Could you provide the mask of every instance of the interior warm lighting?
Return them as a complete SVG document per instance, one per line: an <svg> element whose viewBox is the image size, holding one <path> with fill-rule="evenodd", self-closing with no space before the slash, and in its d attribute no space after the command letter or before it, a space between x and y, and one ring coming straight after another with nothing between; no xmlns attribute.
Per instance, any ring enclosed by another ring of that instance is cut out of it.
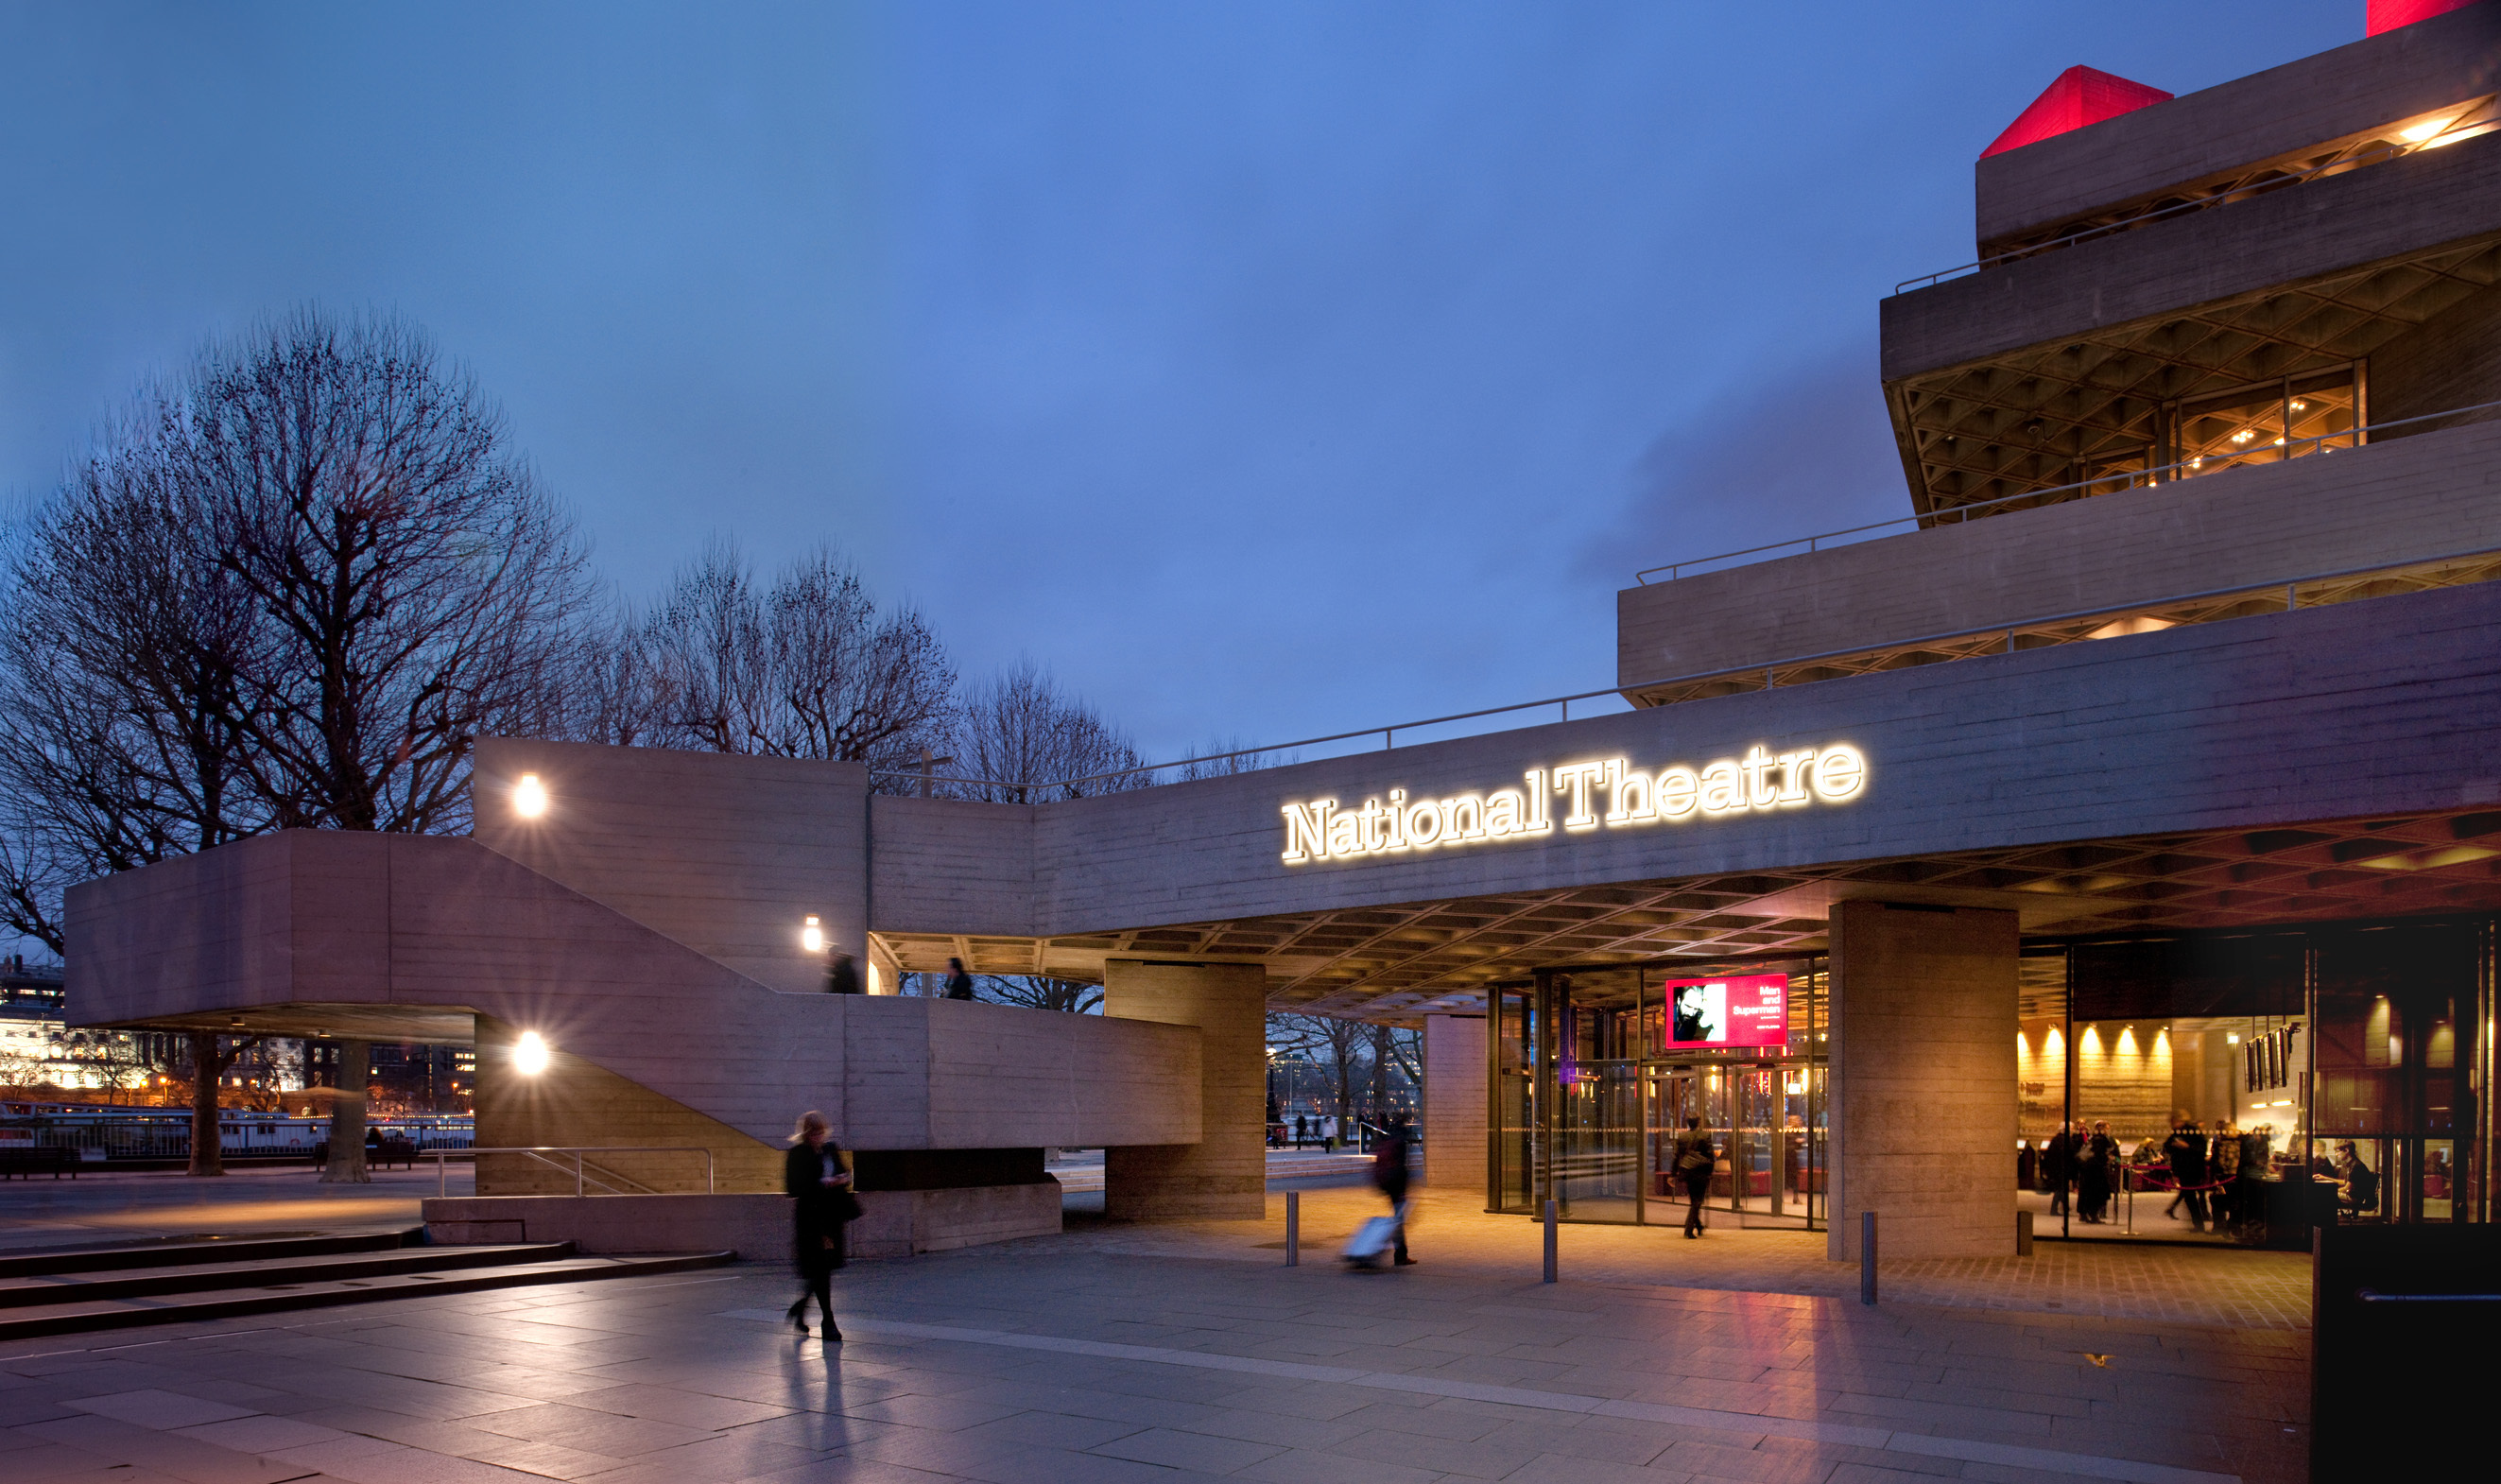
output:
<svg viewBox="0 0 2501 1484"><path fill-rule="evenodd" d="M814 954L822 952L825 946L825 939L817 915L810 915L805 918L800 936L804 951Z"/></svg>
<svg viewBox="0 0 2501 1484"><path fill-rule="evenodd" d="M536 1075L546 1070L550 1061L550 1050L539 1033L534 1031L523 1031L513 1049L512 1059L515 1069L526 1075Z"/></svg>
<svg viewBox="0 0 2501 1484"><path fill-rule="evenodd" d="M2406 143L2419 144L2441 133L2448 125L2449 119L2434 119L2417 123L2399 131L2399 139Z"/></svg>
<svg viewBox="0 0 2501 1484"><path fill-rule="evenodd" d="M2433 847L2360 860L2351 863L2365 868L2391 871L2410 871L2471 863L2491 859L2500 853L2484 847L2460 845L2446 847Z"/></svg>
<svg viewBox="0 0 2501 1484"><path fill-rule="evenodd" d="M513 789L513 803L516 813L524 818L538 819L546 812L549 800L547 791L536 773L524 773Z"/></svg>
<svg viewBox="0 0 2501 1484"><path fill-rule="evenodd" d="M2242 1037L2237 1033L2227 1033L2227 1044L2236 1045L2240 1043Z"/></svg>

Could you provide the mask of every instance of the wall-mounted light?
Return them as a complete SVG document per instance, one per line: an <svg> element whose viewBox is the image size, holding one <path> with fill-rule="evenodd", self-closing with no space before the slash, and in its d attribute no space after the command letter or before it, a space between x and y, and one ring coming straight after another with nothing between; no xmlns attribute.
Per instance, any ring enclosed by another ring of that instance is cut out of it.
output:
<svg viewBox="0 0 2501 1484"><path fill-rule="evenodd" d="M515 1046L512 1055L513 1064L517 1071L525 1075L536 1075L546 1070L551 1060L550 1050L541 1035L535 1031L523 1031Z"/></svg>
<svg viewBox="0 0 2501 1484"><path fill-rule="evenodd" d="M825 941L818 915L808 915L804 920L800 939L804 950L812 954L823 952Z"/></svg>
<svg viewBox="0 0 2501 1484"><path fill-rule="evenodd" d="M543 816L547 809L549 797L545 787L536 773L524 773L513 789L513 803L516 813L524 818L534 819Z"/></svg>

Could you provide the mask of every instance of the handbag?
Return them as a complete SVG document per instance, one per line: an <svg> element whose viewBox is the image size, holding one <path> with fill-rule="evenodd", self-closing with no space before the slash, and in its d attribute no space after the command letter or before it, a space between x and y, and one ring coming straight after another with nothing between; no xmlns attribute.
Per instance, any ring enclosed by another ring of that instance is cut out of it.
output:
<svg viewBox="0 0 2501 1484"><path fill-rule="evenodd" d="M860 1219L864 1214L864 1209L857 1197L849 1188L841 1188L835 1192L832 1203L834 1219L845 1224ZM827 1238L829 1246L832 1238Z"/></svg>

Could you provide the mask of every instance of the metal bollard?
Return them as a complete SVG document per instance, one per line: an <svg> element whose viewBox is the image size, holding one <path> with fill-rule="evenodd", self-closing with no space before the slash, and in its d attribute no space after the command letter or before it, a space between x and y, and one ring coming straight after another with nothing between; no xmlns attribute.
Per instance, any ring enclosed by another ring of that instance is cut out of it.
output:
<svg viewBox="0 0 2501 1484"><path fill-rule="evenodd" d="M1543 1204L1544 1242L1543 1282L1551 1284L1558 1281L1557 1202L1550 1197Z"/></svg>
<svg viewBox="0 0 2501 1484"><path fill-rule="evenodd" d="M1878 1224L1876 1211L1862 1211L1860 1243L1861 1255L1860 1297L1862 1304L1874 1306L1878 1301Z"/></svg>
<svg viewBox="0 0 2501 1484"><path fill-rule="evenodd" d="M1291 1266L1299 1265L1299 1192L1289 1191L1285 1194L1285 1246L1284 1265Z"/></svg>
<svg viewBox="0 0 2501 1484"><path fill-rule="evenodd" d="M2017 1212L2016 1238L2016 1255L2020 1258L2030 1258L2033 1254L2035 1229L2034 1212L2026 1210Z"/></svg>

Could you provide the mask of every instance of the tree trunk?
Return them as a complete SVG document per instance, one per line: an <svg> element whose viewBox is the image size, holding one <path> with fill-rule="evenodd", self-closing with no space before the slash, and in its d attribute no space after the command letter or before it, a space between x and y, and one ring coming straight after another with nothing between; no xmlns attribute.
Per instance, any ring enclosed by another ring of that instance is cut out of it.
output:
<svg viewBox="0 0 2501 1484"><path fill-rule="evenodd" d="M361 1040L340 1041L338 1068L328 1137L328 1159L320 1178L321 1183L371 1183L365 1158L366 1096L369 1071L369 1046Z"/></svg>
<svg viewBox="0 0 2501 1484"><path fill-rule="evenodd" d="M218 1096L224 1063L219 1057L218 1035L211 1031L191 1030L188 1037L193 1075L190 1151L187 1174L194 1176L219 1176L223 1175Z"/></svg>

